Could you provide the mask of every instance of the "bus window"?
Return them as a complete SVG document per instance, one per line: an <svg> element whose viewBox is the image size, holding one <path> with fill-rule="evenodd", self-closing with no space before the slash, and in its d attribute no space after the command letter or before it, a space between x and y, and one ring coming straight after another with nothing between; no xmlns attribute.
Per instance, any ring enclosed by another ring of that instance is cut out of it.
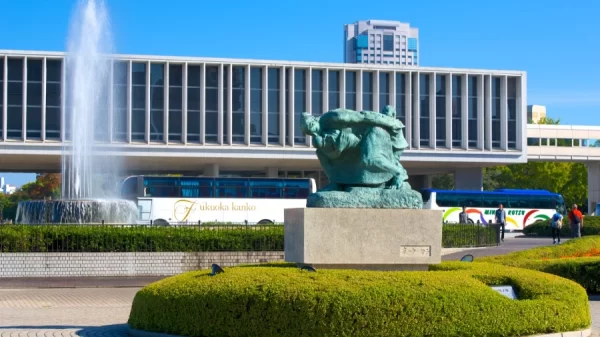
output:
<svg viewBox="0 0 600 337"><path fill-rule="evenodd" d="M216 180L216 197L231 198L247 198L248 192L248 180L246 179L226 178Z"/></svg>
<svg viewBox="0 0 600 337"><path fill-rule="evenodd" d="M249 180L250 187L250 198L281 198L283 187L283 182L279 180L252 179L251 179Z"/></svg>
<svg viewBox="0 0 600 337"><path fill-rule="evenodd" d="M181 187L181 196L188 198L209 198L214 196L213 181L215 179L209 178L182 178L179 180Z"/></svg>
<svg viewBox="0 0 600 337"><path fill-rule="evenodd" d="M178 183L178 178L170 177L144 177L144 186L146 189L146 196L159 197L180 197L181 195L180 187Z"/></svg>
<svg viewBox="0 0 600 337"><path fill-rule="evenodd" d="M292 199L302 199L307 198L310 193L310 184L308 180L302 180L285 180L284 183L283 198Z"/></svg>

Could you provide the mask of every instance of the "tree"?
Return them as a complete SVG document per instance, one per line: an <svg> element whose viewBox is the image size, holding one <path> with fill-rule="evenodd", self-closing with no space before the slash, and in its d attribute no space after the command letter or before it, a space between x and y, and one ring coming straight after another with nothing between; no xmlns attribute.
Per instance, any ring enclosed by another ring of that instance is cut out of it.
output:
<svg viewBox="0 0 600 337"><path fill-rule="evenodd" d="M453 190L454 188L454 178L453 174L437 174L439 175L434 175L432 179L432 187L436 189Z"/></svg>
<svg viewBox="0 0 600 337"><path fill-rule="evenodd" d="M501 187L508 188L531 189L542 189L562 194L565 201L568 205L575 203L582 206L585 211L587 208L587 169L582 163L556 162L529 162L525 164L518 164L505 166L501 166L491 169L486 169L484 177L484 189L492 189L492 184L496 188ZM548 117L544 117L536 124L543 124L558 125L561 119L555 119ZM559 146L561 142L567 142L567 140L559 140ZM487 181L488 186L485 186Z"/></svg>

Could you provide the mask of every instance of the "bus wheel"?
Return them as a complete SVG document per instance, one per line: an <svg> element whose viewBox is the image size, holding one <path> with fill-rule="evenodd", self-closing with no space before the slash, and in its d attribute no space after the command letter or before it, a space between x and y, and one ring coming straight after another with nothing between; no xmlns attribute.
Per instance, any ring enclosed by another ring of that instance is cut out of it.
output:
<svg viewBox="0 0 600 337"><path fill-rule="evenodd" d="M162 219L158 219L154 221L153 220L153 224L156 226L168 226L169 224L166 220Z"/></svg>
<svg viewBox="0 0 600 337"><path fill-rule="evenodd" d="M268 219L263 219L258 222L259 225L269 225L273 224L273 221Z"/></svg>

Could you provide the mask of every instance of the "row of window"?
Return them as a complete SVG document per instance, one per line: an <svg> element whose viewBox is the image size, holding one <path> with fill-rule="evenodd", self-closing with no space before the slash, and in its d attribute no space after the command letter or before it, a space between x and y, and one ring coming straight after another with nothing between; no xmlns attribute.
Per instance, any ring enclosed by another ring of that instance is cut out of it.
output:
<svg viewBox="0 0 600 337"><path fill-rule="evenodd" d="M536 209L555 209L564 205L564 203L561 197L557 195L528 195L516 194L512 195L508 194L494 193L485 194L467 193L461 193L447 192L449 193L436 192L436 202L439 207L463 207L497 208L501 204L507 208Z"/></svg>
<svg viewBox="0 0 600 337"><path fill-rule="evenodd" d="M379 110L391 103L394 94L397 117L406 123L408 73L379 72L379 79L374 72L367 72L346 71L343 93L341 70L303 69L291 69L252 67L248 71L246 66L212 66L172 64L133 62L130 70L126 61L115 61L113 68L113 83L100 92L100 101L112 103L113 110L97 109L95 137L98 141L127 141L129 131L133 142L183 142L184 127L188 143L221 143L243 144L247 142L261 144L265 133L269 144L279 144L281 140L281 124L285 125L287 136L291 131L285 117L289 108L294 111L294 143L302 145L307 141L300 129L301 112L308 111L315 115L341 107L343 98L346 108L356 110L360 101L364 110L374 110L377 97ZM27 94L26 119L26 136L29 140L42 138L42 86L46 84L46 139L60 139L62 95L61 78L62 69L61 60L47 60L46 82L42 84L42 61L27 59L27 92L23 90L23 59L8 58L8 95L7 138L12 139L23 139L23 96ZM446 124L446 86L452 85L452 146L461 147L462 127L463 83L467 84L468 136L469 147L475 147L483 133L477 131L478 99L483 91L478 90L480 76L474 75L422 74L412 79L412 93L419 89L419 100L412 100L413 112L417 106L420 110L420 142L412 146L431 147L429 120L434 118L436 125L435 146L445 146ZM516 148L517 92L517 77L508 77L507 85L508 148ZM491 85L492 101L492 143L495 148L500 148L501 77L492 77ZM72 111L68 89L66 99L65 123L70 125ZM431 108L429 96L433 93L436 104L435 111ZM108 113L112 113L112 129L106 122ZM131 123L128 130L128 106L131 106ZM222 139L219 139L219 125L223 125ZM205 112L204 126L201 121L201 109ZM205 139L201 139L201 128L205 130ZM249 121L246 125L246 110L249 110ZM70 140L69 126L65 137ZM184 93L184 79L188 81ZM250 95L249 106L245 100ZM131 93L127 92L131 81ZM288 90L293 82L293 91Z"/></svg>
<svg viewBox="0 0 600 337"><path fill-rule="evenodd" d="M305 199L312 192L310 183L308 179L266 179L244 178L205 178L187 177L183 178L175 177L143 177L143 183L144 197L222 198L270 198ZM123 197L130 198L138 196L137 177L127 178L123 185L121 191Z"/></svg>
<svg viewBox="0 0 600 337"><path fill-rule="evenodd" d="M558 138L527 138L527 144L530 146L548 146L571 147L600 147L600 140L596 139L580 139Z"/></svg>

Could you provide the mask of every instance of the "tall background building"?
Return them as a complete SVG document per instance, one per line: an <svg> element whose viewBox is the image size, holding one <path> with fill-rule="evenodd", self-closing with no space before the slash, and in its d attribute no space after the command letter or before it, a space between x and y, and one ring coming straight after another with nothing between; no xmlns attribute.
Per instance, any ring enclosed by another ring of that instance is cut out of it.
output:
<svg viewBox="0 0 600 337"><path fill-rule="evenodd" d="M419 58L418 49L419 51L418 29L410 26L409 24L396 21L372 20L367 20L345 25L344 54L344 63L351 63L385 64L406 65L418 65Z"/></svg>
<svg viewBox="0 0 600 337"><path fill-rule="evenodd" d="M536 124L542 119L546 117L546 108L545 106L537 105L529 105L527 108L528 121L531 123L532 122Z"/></svg>

